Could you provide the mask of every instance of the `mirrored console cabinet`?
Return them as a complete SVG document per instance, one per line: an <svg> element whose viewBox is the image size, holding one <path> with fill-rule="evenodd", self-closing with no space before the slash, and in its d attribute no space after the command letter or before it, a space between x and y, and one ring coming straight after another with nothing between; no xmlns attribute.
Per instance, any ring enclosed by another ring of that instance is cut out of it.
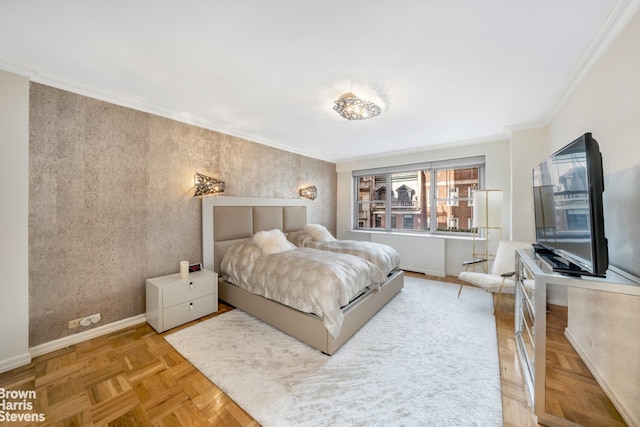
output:
<svg viewBox="0 0 640 427"><path fill-rule="evenodd" d="M561 387L573 400L589 400L582 390L571 393L572 381L570 377L560 378L547 368L547 357L555 357L553 348L547 353L548 345L555 345L548 341L547 320L548 290L553 289L554 297L566 302L566 325L564 335L592 376L613 404L626 425L640 425L640 365L640 284L638 278L619 272L608 270L605 278L559 275L530 249L518 249L516 255L515 334L519 360L530 396L531 405L539 423L550 426L571 426L582 425L578 410L565 408L553 402ZM585 402L585 408L595 403Z"/></svg>

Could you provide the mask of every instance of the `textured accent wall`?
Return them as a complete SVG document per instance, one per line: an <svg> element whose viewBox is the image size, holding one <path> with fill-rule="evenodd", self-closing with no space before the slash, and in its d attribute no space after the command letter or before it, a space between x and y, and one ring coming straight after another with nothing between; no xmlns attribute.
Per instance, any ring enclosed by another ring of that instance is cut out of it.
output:
<svg viewBox="0 0 640 427"><path fill-rule="evenodd" d="M180 259L201 263L201 200L192 197L195 171L221 179L228 185L224 195L295 198L299 187L309 184L317 185L319 196L311 205L310 221L324 224L335 233L336 219L336 165L205 129L31 82L30 89L29 204L29 275L30 347L87 329L68 329L69 320L100 312L104 324L141 314L145 311L144 279L177 272Z"/></svg>

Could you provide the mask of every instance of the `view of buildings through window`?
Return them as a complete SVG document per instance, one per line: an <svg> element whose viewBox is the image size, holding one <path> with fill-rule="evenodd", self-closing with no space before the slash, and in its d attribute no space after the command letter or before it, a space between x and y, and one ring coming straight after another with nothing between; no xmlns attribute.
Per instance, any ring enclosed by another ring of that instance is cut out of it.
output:
<svg viewBox="0 0 640 427"><path fill-rule="evenodd" d="M473 192L479 188L480 167L465 167L463 168L429 169L390 173L383 173L354 177L357 190L357 229L377 229L391 231L454 232L471 232Z"/></svg>

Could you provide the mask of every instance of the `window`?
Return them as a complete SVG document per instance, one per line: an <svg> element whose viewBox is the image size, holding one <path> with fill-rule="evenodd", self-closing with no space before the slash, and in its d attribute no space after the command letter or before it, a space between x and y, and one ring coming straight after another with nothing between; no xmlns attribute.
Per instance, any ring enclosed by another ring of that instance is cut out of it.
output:
<svg viewBox="0 0 640 427"><path fill-rule="evenodd" d="M469 187L468 190L468 206L472 207L473 205L473 200L475 191L479 188L477 187Z"/></svg>
<svg viewBox="0 0 640 427"><path fill-rule="evenodd" d="M355 228L360 230L405 231L433 233L467 233L471 231L473 198L473 193L484 185L484 156L374 169L353 172L356 198L355 203Z"/></svg>
<svg viewBox="0 0 640 427"><path fill-rule="evenodd" d="M458 187L451 187L447 188L447 197L450 201L448 202L450 206L458 206L458 196L459 192L458 191Z"/></svg>
<svg viewBox="0 0 640 427"><path fill-rule="evenodd" d="M386 195L387 179L385 175L373 175L369 176L363 176L356 178L358 189L358 210L358 228L369 229L383 229L387 226L384 220L386 213L386 208L387 204Z"/></svg>

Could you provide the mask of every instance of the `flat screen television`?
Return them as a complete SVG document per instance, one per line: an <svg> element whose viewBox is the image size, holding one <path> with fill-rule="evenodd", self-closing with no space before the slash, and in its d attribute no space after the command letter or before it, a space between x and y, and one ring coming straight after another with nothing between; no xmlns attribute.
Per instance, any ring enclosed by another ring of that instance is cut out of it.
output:
<svg viewBox="0 0 640 427"><path fill-rule="evenodd" d="M554 271L572 275L586 275L604 277L608 268L608 246L605 234L602 196L604 189L602 158L597 141L593 138L591 133L586 133L540 163L533 170L533 183L536 237L535 249L538 254L546 258L552 266Z"/></svg>

